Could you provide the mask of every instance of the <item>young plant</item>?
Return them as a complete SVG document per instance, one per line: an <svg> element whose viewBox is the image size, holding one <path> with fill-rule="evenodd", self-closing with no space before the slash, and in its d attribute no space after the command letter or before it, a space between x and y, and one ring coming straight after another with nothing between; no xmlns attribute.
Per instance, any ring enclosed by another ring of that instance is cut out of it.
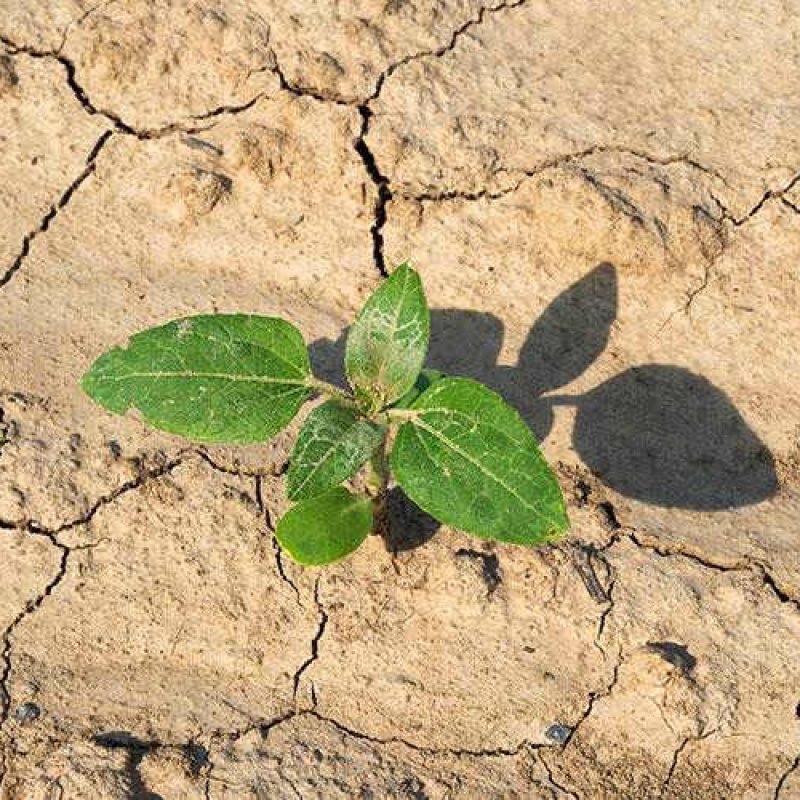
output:
<svg viewBox="0 0 800 800"><path fill-rule="evenodd" d="M244 314L218 314L187 317L133 335L125 348L115 348L98 358L82 380L82 387L98 404L119 415L134 406L150 426L203 443L263 443L283 429L314 394L325 400L310 411L298 434L287 477L289 499L296 503L277 524L276 537L283 548L300 564L321 566L353 553L372 530L385 531L387 491L391 477L417 505L443 523L484 538L529 545L547 543L569 527L561 491L532 434L517 412L492 390L472 380L422 369L429 341L429 314L419 274L404 263L369 298L347 335L345 367L352 394L313 376L307 349L299 331L284 319ZM339 485L355 476L366 469L365 493L356 493Z"/></svg>

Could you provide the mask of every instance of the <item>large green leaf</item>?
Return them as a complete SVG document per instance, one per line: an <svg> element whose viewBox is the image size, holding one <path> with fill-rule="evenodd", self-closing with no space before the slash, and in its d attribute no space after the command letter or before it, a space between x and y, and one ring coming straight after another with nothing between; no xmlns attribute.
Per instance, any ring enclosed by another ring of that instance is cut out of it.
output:
<svg viewBox="0 0 800 800"><path fill-rule="evenodd" d="M359 469L381 443L386 428L365 418L357 411L332 400L313 409L305 421L299 433L288 473L288 495L291 500L299 500L320 494L350 477Z"/></svg>
<svg viewBox="0 0 800 800"><path fill-rule="evenodd" d="M560 488L554 474L539 451L533 435L514 409L497 394L484 386L468 379L451 377L437 381L412 404L411 410L419 413L400 427L391 456L393 472L399 484L415 503L442 522L482 537L517 543L538 544L554 538L569 526Z"/></svg>
<svg viewBox="0 0 800 800"><path fill-rule="evenodd" d="M282 319L242 314L190 316L131 336L126 348L114 348L100 357L82 379L82 387L96 401L110 411L121 414L133 407L140 411L146 423L156 428L204 442L258 442L267 440L286 426L309 395L310 368L307 350L298 329Z"/></svg>
<svg viewBox="0 0 800 800"><path fill-rule="evenodd" d="M357 549L371 531L373 518L371 501L368 497L354 495L342 487L337 487L321 495L302 501L292 508L279 520L275 533L278 542L296 562L305 565L324 565L340 559Z"/></svg>
<svg viewBox="0 0 800 800"><path fill-rule="evenodd" d="M348 378L360 403L369 410L380 409L400 398L412 387L423 364L429 341L430 317L421 281L417 272L404 263L391 274L367 301L349 332L346 346L345 365Z"/></svg>

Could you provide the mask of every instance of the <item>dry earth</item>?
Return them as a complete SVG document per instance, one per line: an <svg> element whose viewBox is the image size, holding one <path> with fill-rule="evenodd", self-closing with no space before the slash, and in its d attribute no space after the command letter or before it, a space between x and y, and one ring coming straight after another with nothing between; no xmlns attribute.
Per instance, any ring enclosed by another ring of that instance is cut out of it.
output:
<svg viewBox="0 0 800 800"><path fill-rule="evenodd" d="M2 798L781 798L800 798L800 288L800 7L797 2L698 0L600 3L464 0L0 0L0 774ZM281 509L286 440L261 447L199 449L98 410L77 389L77 380L95 355L144 326L187 313L236 310L286 315L304 330L325 375L338 368L342 327L393 263L407 256L421 269L435 313L432 364L485 380L511 397L541 437L569 498L572 532L560 544L539 550L489 545L442 528L398 500L390 549L374 537L355 557L326 571L300 570L282 556L269 531Z"/></svg>

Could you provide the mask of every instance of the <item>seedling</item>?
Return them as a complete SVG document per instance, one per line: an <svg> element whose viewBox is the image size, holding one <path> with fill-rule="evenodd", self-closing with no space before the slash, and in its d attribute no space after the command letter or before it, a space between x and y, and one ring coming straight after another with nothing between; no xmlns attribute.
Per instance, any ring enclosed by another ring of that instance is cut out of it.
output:
<svg viewBox="0 0 800 800"><path fill-rule="evenodd" d="M204 443L263 443L285 428L307 401L317 394L324 399L309 412L298 434L287 477L289 499L295 504L276 525L277 542L301 565L323 565L340 559L357 549L371 531L386 532L386 492L392 477L412 501L439 521L482 538L529 545L549 542L569 527L561 491L529 428L501 396L478 382L422 368L428 347L430 320L420 275L404 263L389 276L367 301L347 335L345 367L351 393L314 377L302 334L284 319L244 314L219 314L188 317L136 333L125 348L115 348L98 358L82 380L83 389L101 406L118 415L136 407L149 426ZM352 491L353 479L364 470L364 490Z"/></svg>

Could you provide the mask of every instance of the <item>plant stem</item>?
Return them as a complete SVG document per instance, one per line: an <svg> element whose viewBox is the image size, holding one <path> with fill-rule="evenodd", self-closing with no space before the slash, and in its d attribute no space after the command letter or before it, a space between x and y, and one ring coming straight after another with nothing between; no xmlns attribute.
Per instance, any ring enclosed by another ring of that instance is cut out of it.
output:
<svg viewBox="0 0 800 800"><path fill-rule="evenodd" d="M317 378L311 378L309 385L314 390L349 407L357 408L354 398L343 390L333 384Z"/></svg>
<svg viewBox="0 0 800 800"><path fill-rule="evenodd" d="M388 433L367 463L366 482L367 493L372 497L374 521L373 532L383 537L388 542L389 526L389 521L387 499L387 494L389 478L389 470L387 458L387 451Z"/></svg>
<svg viewBox="0 0 800 800"><path fill-rule="evenodd" d="M390 408L383 412L385 420L388 424L399 422L400 423L410 421L420 416L421 411L413 409L394 409Z"/></svg>

